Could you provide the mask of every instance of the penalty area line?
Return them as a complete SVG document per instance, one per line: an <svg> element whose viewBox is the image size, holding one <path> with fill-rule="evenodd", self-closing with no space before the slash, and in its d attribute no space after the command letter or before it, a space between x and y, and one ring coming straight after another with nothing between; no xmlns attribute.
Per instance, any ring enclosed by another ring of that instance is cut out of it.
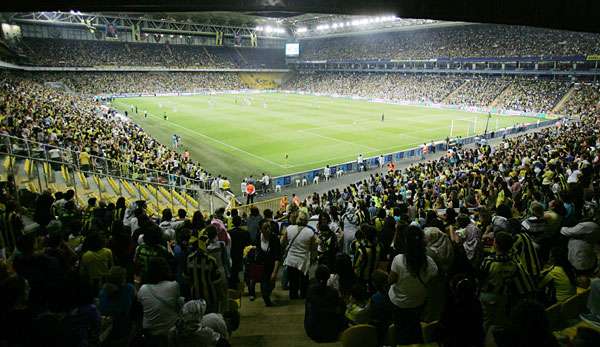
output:
<svg viewBox="0 0 600 347"><path fill-rule="evenodd" d="M286 168L286 166L272 161L232 145L199 132L192 129L187 128L174 122L168 121L171 124L177 127L182 129L187 132L200 136L209 140L220 144L224 146L239 152L243 153L252 157L276 166L282 168ZM148 115L156 118L161 119L161 117L153 114L148 113Z"/></svg>

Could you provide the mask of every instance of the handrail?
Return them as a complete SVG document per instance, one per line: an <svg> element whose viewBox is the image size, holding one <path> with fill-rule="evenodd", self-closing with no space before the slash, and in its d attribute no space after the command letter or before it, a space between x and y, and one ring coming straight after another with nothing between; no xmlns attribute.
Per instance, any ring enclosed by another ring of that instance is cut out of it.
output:
<svg viewBox="0 0 600 347"><path fill-rule="evenodd" d="M208 178L206 182L192 178L152 169L145 168L137 165L97 156L89 155L92 169L102 167L102 171L83 170L79 161L81 151L56 146L27 139L4 134L0 134L2 141L0 145L0 154L6 154L18 157L45 161L45 162L72 166L79 171L105 175L120 178L125 178L136 181L163 185L168 186L182 186L190 184L195 184L204 191L212 191L203 187L211 187L212 179ZM60 160L51 159L48 155L49 149L57 149L61 151L60 156ZM18 145L22 143L25 145L26 155L14 153L14 145ZM138 180L137 175L143 172L145 177L157 177L156 183L150 180ZM123 174L123 168L133 168L135 178ZM174 182L185 182L185 184L164 184L159 181L158 178L166 179L169 183ZM43 152L44 156L43 158L36 156L31 152ZM111 174L111 167L113 173L119 174ZM112 163L110 168L108 163ZM62 153L66 153L66 159L64 154Z"/></svg>

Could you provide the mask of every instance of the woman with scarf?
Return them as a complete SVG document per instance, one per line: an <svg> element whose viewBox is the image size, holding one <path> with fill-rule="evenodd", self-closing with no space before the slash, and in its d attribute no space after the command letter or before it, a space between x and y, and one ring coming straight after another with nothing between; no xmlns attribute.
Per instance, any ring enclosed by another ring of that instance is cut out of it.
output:
<svg viewBox="0 0 600 347"><path fill-rule="evenodd" d="M228 336L226 323L221 315L217 314L211 314L205 315L206 309L206 302L203 300L192 300L183 305L181 314L174 327L169 330L169 347L192 347L196 346L217 347L224 347L231 346L227 340Z"/></svg>

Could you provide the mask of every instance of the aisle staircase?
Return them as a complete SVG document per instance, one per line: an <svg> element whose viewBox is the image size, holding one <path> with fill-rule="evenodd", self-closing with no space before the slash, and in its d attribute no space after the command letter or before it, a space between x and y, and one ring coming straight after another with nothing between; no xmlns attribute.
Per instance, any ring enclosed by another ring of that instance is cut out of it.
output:
<svg viewBox="0 0 600 347"><path fill-rule="evenodd" d="M452 97L460 93L461 91L470 81L466 80L458 87L449 93L442 101L443 105L444 104L448 103L449 99L450 101Z"/></svg>
<svg viewBox="0 0 600 347"><path fill-rule="evenodd" d="M239 329L232 334L230 340L231 346L258 347L306 347L311 346L334 347L342 347L342 342L316 344L306 334L304 328L304 312L305 308L303 299L290 301L288 297L288 292L277 288L273 291L272 298L277 306L266 308L259 294L259 286L257 286L257 297L256 301L250 301L247 296L243 297L240 311L241 319Z"/></svg>
<svg viewBox="0 0 600 347"><path fill-rule="evenodd" d="M207 47L202 46L202 50L203 50L205 55L210 62L210 66L216 66L215 62L214 62L212 54L210 54L206 48Z"/></svg>
<svg viewBox="0 0 600 347"><path fill-rule="evenodd" d="M572 96L575 92L576 90L575 86L571 86L571 87L552 109L550 113L557 113L562 109L564 105Z"/></svg>
<svg viewBox="0 0 600 347"><path fill-rule="evenodd" d="M248 64L248 63L246 59L242 54L237 47L234 47L234 49L237 54L240 58L240 59L243 64L243 66L249 65Z"/></svg>
<svg viewBox="0 0 600 347"><path fill-rule="evenodd" d="M512 87L511 89L512 84L510 83L509 82L506 86L497 96L491 103L489 106L492 107L496 107L502 100L508 96L509 96L512 91Z"/></svg>

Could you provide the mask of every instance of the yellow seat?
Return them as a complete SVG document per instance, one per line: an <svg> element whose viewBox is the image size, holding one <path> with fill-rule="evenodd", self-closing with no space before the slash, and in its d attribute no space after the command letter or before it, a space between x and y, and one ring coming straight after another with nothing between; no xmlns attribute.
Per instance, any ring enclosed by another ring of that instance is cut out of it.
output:
<svg viewBox="0 0 600 347"><path fill-rule="evenodd" d="M230 300L234 300L238 305L238 307L241 307L242 302L241 298L242 298L242 290L228 289L228 299Z"/></svg>
<svg viewBox="0 0 600 347"><path fill-rule="evenodd" d="M341 340L343 347L377 347L377 332L375 327L371 325L363 324L359 324L351 327L347 329L342 333Z"/></svg>
<svg viewBox="0 0 600 347"><path fill-rule="evenodd" d="M556 330L561 328L561 313L562 303L557 303L545 309L548 320L550 325L551 330Z"/></svg>
<svg viewBox="0 0 600 347"><path fill-rule="evenodd" d="M423 341L426 343L434 342L434 341L438 340L439 323L438 321L434 321L432 322L421 322L421 325L423 337Z"/></svg>
<svg viewBox="0 0 600 347"><path fill-rule="evenodd" d="M561 308L560 318L562 322L566 322L570 320L578 318L580 313L585 312L587 301L588 296L590 292L590 288L586 290L573 296L562 303Z"/></svg>

